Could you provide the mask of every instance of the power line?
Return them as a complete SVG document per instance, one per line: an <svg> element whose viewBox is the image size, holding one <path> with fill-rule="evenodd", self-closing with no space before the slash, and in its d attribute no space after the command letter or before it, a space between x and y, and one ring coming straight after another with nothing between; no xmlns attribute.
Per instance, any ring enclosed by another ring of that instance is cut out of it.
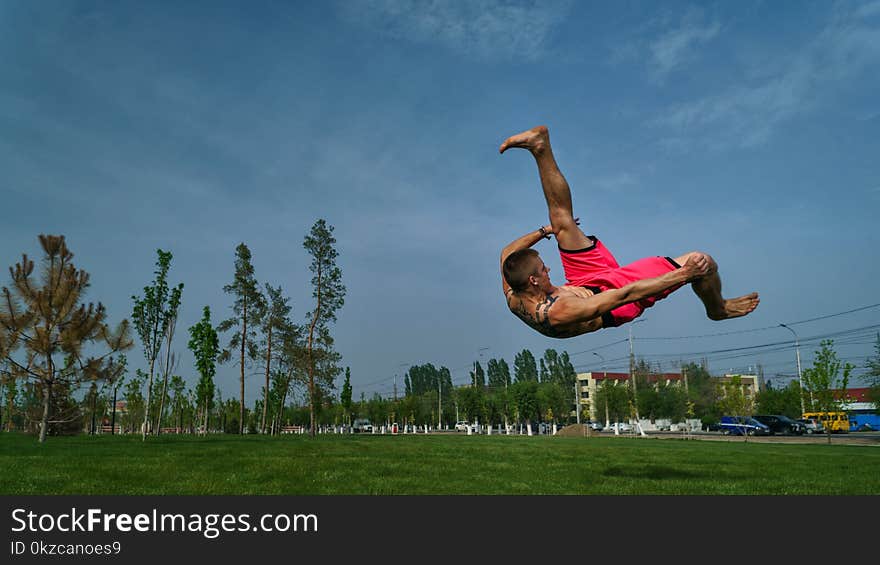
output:
<svg viewBox="0 0 880 565"><path fill-rule="evenodd" d="M710 334L686 336L643 337L636 338L640 340L665 340L694 339L703 338L724 336L777 329L779 324L771 326ZM870 305L854 309L799 321L786 323L786 325L797 325L816 321L853 313L873 308L880 306L880 303Z"/></svg>

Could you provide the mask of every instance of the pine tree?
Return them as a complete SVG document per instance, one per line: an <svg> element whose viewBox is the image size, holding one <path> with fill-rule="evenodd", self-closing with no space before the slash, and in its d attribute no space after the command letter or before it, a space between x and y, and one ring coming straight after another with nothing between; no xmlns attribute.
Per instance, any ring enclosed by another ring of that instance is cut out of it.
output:
<svg viewBox="0 0 880 565"><path fill-rule="evenodd" d="M0 306L0 342L14 378L32 381L41 394L42 406L39 441L44 443L52 415L50 411L55 390L63 394L72 392L82 384L110 379L113 366L111 355L131 347L128 320L123 320L114 332L106 324L106 310L102 304L79 304L89 286L90 274L76 268L72 262L73 254L67 247L64 236L40 235L39 239L44 255L42 262L42 281L34 281L34 262L25 254L20 262L10 269L14 290L2 287L3 300ZM83 347L103 341L108 351L101 356L84 357ZM16 360L13 355L18 346L24 347L27 360Z"/></svg>
<svg viewBox="0 0 880 565"><path fill-rule="evenodd" d="M223 291L234 296L233 316L219 324L218 331L224 333L234 328L236 329L226 349L221 353L221 363L231 359L233 349L238 349L240 365L239 433L243 435L245 428L245 372L246 358L255 359L258 354L256 343L256 331L266 304L254 275L254 270L251 259L251 252L245 244L241 243L236 248L235 272L233 282L223 287Z"/></svg>
<svg viewBox="0 0 880 565"><path fill-rule="evenodd" d="M329 330L329 325L336 320L336 312L343 306L346 289L342 282L342 272L336 264L338 253L334 247L336 240L333 236L333 227L326 224L325 220L318 219L304 241L304 247L313 258L309 268L313 275L312 282L315 305L314 309L308 313L307 354L308 387L310 402L310 434L316 435L316 410L321 386L331 386L340 369L336 366L337 354L332 350L333 340Z"/></svg>

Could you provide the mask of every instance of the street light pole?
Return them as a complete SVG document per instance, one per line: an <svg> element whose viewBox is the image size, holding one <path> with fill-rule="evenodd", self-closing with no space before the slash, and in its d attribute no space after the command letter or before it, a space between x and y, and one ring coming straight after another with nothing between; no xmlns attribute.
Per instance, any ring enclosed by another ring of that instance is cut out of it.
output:
<svg viewBox="0 0 880 565"><path fill-rule="evenodd" d="M628 329L629 331L629 340L630 358L629 362L630 370L630 379L633 390L634 405L637 423L639 419L637 400L637 391L635 375L635 364L633 340L632 329L632 325L645 321L644 318L631 323Z"/></svg>
<svg viewBox="0 0 880 565"><path fill-rule="evenodd" d="M795 336L796 355L798 378L800 389L801 411L802 418L805 412L805 408L803 392L803 385L801 363L799 349L799 341L797 333L787 325L780 323L779 326L787 329ZM812 402L812 394L811 396L811 404Z"/></svg>
<svg viewBox="0 0 880 565"><path fill-rule="evenodd" d="M479 360L475 359L474 364L474 371L472 381L472 386L476 388L477 370L478 361ZM486 351L490 349L489 347L483 347L478 349L478 357L482 359L483 351Z"/></svg>
<svg viewBox="0 0 880 565"><path fill-rule="evenodd" d="M635 362L633 345L632 326L637 323L644 322L646 319L640 319L632 322L629 326L630 363L630 376L633 392L633 400L636 423L636 427L638 428L640 435L644 437L646 435L640 424L640 417L638 407L638 402L635 372Z"/></svg>

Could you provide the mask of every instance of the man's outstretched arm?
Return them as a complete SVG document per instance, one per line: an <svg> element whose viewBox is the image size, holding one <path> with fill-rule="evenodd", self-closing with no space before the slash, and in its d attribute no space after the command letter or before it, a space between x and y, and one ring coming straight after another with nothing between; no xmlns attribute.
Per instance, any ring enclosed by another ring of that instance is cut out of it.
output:
<svg viewBox="0 0 880 565"><path fill-rule="evenodd" d="M553 229L551 225L547 225L525 234L513 241L502 249L500 260L502 274L503 290L506 294L510 288L503 275L503 265L506 258L512 253L519 250L529 248L533 246L542 239L554 233Z"/></svg>
<svg viewBox="0 0 880 565"><path fill-rule="evenodd" d="M550 313L550 319L552 324L567 324L592 320L623 305L656 295L679 284L690 282L709 273L710 265L707 255L696 253L689 257L685 265L680 268L657 277L642 280L631 283L619 289L611 289L586 299L568 298L557 301Z"/></svg>

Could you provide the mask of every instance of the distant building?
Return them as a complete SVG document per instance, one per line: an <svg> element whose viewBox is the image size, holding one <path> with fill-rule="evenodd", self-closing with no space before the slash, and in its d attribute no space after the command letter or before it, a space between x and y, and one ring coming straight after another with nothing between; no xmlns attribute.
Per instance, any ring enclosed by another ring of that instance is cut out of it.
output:
<svg viewBox="0 0 880 565"><path fill-rule="evenodd" d="M613 382L615 386L629 386L630 373L603 372L590 372L577 374L577 386L578 400L581 404L582 414L589 414L589 420L599 420L597 407L589 400L596 397L599 388L606 381ZM665 373L661 374L650 374L647 379L649 384L666 386L670 384L678 384L682 382L682 374L674 373Z"/></svg>
<svg viewBox="0 0 880 565"><path fill-rule="evenodd" d="M578 399L581 405L582 414L589 414L589 420L600 420L597 407L590 399L595 398L599 389L606 380L612 382L617 386L629 386L630 373L610 372L589 372L577 374L577 387ZM723 385L732 382L734 376L739 376L744 396L748 399L753 399L761 389L759 376L755 375L735 375L730 374L720 377L711 377L723 392ZM648 374L647 382L655 386L686 385L684 378L678 373Z"/></svg>
<svg viewBox="0 0 880 565"><path fill-rule="evenodd" d="M746 400L753 400L762 389L759 377L756 375L728 374L721 377L711 377L719 385L722 393L726 391L728 386L732 383L735 377L739 377L743 395Z"/></svg>

